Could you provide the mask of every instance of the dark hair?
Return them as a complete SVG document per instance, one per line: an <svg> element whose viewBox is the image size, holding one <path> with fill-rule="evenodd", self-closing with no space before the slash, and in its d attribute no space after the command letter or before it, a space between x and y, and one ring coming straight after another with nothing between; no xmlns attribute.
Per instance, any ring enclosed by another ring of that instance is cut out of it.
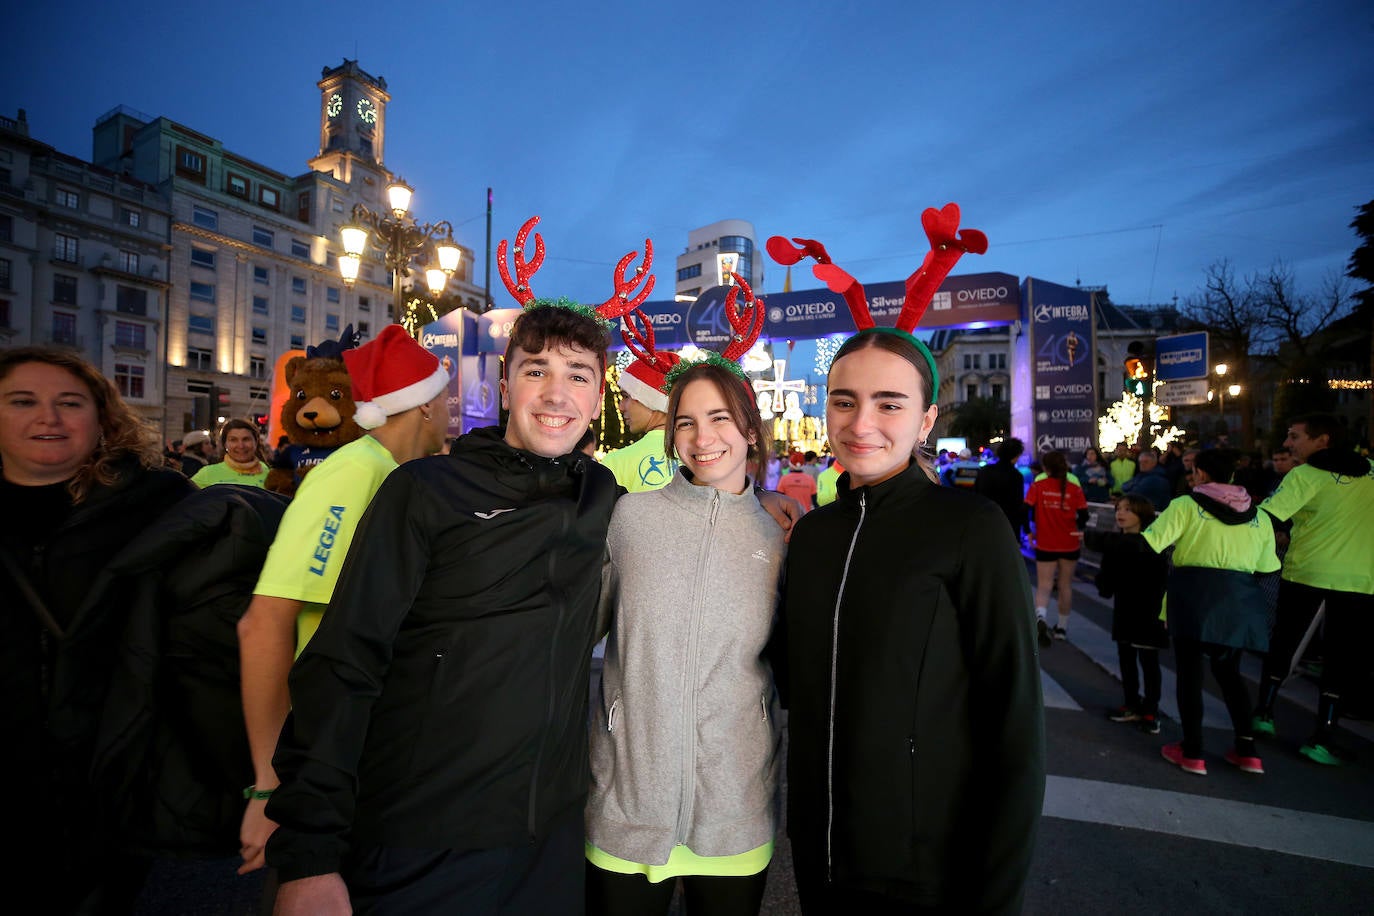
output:
<svg viewBox="0 0 1374 916"><path fill-rule="evenodd" d="M1211 448L1200 451L1194 458L1194 468L1204 471L1213 482L1224 484L1230 483L1235 470L1237 453L1232 449Z"/></svg>
<svg viewBox="0 0 1374 916"><path fill-rule="evenodd" d="M1086 463L1088 459L1088 453L1092 452L1098 462L1101 463L1103 459L1101 451L1097 447L1089 446L1084 451L1083 462Z"/></svg>
<svg viewBox="0 0 1374 916"><path fill-rule="evenodd" d="M908 362L917 372L920 397L923 403L921 409L922 414L931 407L930 396L935 387L929 364L922 353L908 340L896 334L880 333L855 334L841 346L831 361L830 372L843 357L866 348L876 348L897 356ZM931 481L938 482L939 478L933 466L933 449L918 442L914 457L920 467Z"/></svg>
<svg viewBox="0 0 1374 916"><path fill-rule="evenodd" d="M1143 497L1136 494L1127 494L1118 498L1115 504L1119 507L1122 503L1126 503L1129 509L1140 518L1142 530L1150 525L1156 516L1156 511L1151 503Z"/></svg>
<svg viewBox="0 0 1374 916"><path fill-rule="evenodd" d="M225 422L221 428L219 434L221 449L227 449L227 433L234 429L243 429L249 431L253 436L256 448L261 448L261 435L257 426L245 420L238 418L234 418Z"/></svg>
<svg viewBox="0 0 1374 916"><path fill-rule="evenodd" d="M682 394L690 383L701 380L713 383L725 401L726 407L737 430L747 439L753 434L754 441L749 447L746 461L755 462L759 460L764 439L763 422L751 390L747 389L739 377L726 368L707 362L701 362L688 369L676 378L670 393L666 411L667 419L664 441L666 458L677 460L674 441L675 425Z"/></svg>
<svg viewBox="0 0 1374 916"><path fill-rule="evenodd" d="M1024 453L1024 444L1019 438L1011 437L999 443L996 449L996 455L999 462L1013 463Z"/></svg>
<svg viewBox="0 0 1374 916"><path fill-rule="evenodd" d="M1271 453L1271 456L1283 454L1286 455L1291 455L1291 450L1285 446L1280 446L1273 449Z"/></svg>
<svg viewBox="0 0 1374 916"><path fill-rule="evenodd" d="M1345 450L1347 433L1339 418L1334 415L1325 413L1315 413L1295 417L1289 420L1289 426L1303 424L1307 436L1314 439L1324 435L1328 436L1328 447L1334 449Z"/></svg>
<svg viewBox="0 0 1374 916"><path fill-rule="evenodd" d="M113 485L119 478L118 465L132 456L143 468L160 468L164 461L156 436L123 401L117 389L91 364L76 352L53 346L27 346L0 351L0 380L4 379L18 366L30 363L41 363L65 370L76 377L87 387L95 404L101 435L93 452L66 487L74 504L81 502L94 484Z"/></svg>
<svg viewBox="0 0 1374 916"><path fill-rule="evenodd" d="M531 354L539 354L552 345L568 345L582 348L596 354L604 378L606 364L606 352L610 342L609 332L592 318L569 309L551 306L530 308L517 317L512 326L503 364L503 376L508 370L513 349L517 347Z"/></svg>
<svg viewBox="0 0 1374 916"><path fill-rule="evenodd" d="M574 448L574 452L583 450L589 445L593 444L596 440L596 434L594 429L590 425L580 438ZM451 442L457 440L451 438Z"/></svg>
<svg viewBox="0 0 1374 916"><path fill-rule="evenodd" d="M1052 450L1042 454L1041 461L1044 471L1049 478L1059 480L1061 485L1061 500L1066 493L1067 486L1068 464L1066 455L1063 451Z"/></svg>

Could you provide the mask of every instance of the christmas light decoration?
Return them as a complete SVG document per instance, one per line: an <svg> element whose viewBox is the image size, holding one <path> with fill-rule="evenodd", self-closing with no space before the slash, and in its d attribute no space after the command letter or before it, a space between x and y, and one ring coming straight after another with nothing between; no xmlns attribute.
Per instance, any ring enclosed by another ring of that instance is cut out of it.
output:
<svg viewBox="0 0 1374 916"><path fill-rule="evenodd" d="M1130 393L1123 393L1122 397L1108 407L1106 413L1098 419L1099 433L1099 447L1106 452L1121 443L1134 443L1138 438L1142 425L1144 407L1142 398ZM1149 404L1150 423L1148 437L1154 447L1164 449L1172 442L1183 437L1185 433L1170 422L1169 410L1152 399ZM1158 387L1160 383L1156 381L1153 386Z"/></svg>

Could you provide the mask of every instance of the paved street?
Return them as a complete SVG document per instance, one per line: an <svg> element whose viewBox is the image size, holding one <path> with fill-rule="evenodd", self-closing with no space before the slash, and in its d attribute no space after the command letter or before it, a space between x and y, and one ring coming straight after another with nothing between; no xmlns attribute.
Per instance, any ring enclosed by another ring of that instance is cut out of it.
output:
<svg viewBox="0 0 1374 916"><path fill-rule="evenodd" d="M1207 778L1199 778L1166 764L1159 756L1159 747L1182 736L1174 713L1172 673L1165 671L1163 733L1153 737L1105 720L1104 710L1121 702L1114 645L1109 638L1110 612L1087 582L1078 582L1068 641L1042 653L1049 754L1046 802L1025 911L1032 914L1106 912L1126 914L1178 911L1214 914L1369 913L1374 896L1374 725L1347 720L1341 739L1353 762L1339 769L1318 767L1296 754L1311 725L1317 690L1305 676L1290 681L1278 713L1279 738L1259 744L1267 773L1261 777L1239 773L1220 759L1231 739L1224 708L1214 692L1207 697ZM140 916L237 916L254 912L256 882L234 878L232 865L159 867ZM798 914L787 841L782 835L770 874L764 914ZM1259 673L1256 659L1245 668L1252 679Z"/></svg>

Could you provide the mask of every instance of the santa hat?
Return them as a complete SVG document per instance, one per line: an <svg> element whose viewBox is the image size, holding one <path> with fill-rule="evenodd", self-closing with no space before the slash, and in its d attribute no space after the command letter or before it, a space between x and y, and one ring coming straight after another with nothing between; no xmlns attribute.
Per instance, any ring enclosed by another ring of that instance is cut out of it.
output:
<svg viewBox="0 0 1374 916"><path fill-rule="evenodd" d="M670 365L663 369L636 358L623 372L619 381L620 388L627 395L655 411L666 412L668 403L666 376L667 370L677 363L675 359ZM659 354L661 360L661 356L674 356L678 354Z"/></svg>
<svg viewBox="0 0 1374 916"><path fill-rule="evenodd" d="M447 387L449 378L436 357L409 336L399 324L388 324L378 335L376 339L356 349L344 351L342 355L350 376L356 407L355 420L363 429L373 429L383 425L390 416L427 403Z"/></svg>
<svg viewBox="0 0 1374 916"><path fill-rule="evenodd" d="M800 468L804 466L805 457L802 452L793 450L789 456L789 463L792 468Z"/></svg>

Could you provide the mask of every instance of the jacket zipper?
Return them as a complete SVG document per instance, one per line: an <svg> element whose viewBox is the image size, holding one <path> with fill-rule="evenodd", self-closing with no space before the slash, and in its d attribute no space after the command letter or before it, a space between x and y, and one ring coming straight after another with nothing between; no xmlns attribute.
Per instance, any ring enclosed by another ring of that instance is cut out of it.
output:
<svg viewBox="0 0 1374 916"><path fill-rule="evenodd" d="M548 735L553 723L557 697L555 686L555 668L557 656L557 648L564 618L564 603L561 595L553 586L557 555L557 550L550 550L548 565L549 592L553 596L556 613L553 632L549 647L549 664L546 672L547 682L547 701L545 726L538 742L538 747L531 776L529 799L528 830L531 844L537 843L538 833L537 824L538 783ZM569 527L569 512L576 509L565 504L562 508L560 533L556 543L562 543Z"/></svg>
<svg viewBox="0 0 1374 916"><path fill-rule="evenodd" d="M692 614L688 644L688 653L684 670L682 692L683 700L681 730L683 745L681 772L682 790L676 840L678 846L686 843L694 805L696 710L695 669L697 664L701 614L713 535L720 504L719 491L713 491L706 531L698 561L693 598L690 606Z"/></svg>
<svg viewBox="0 0 1374 916"><path fill-rule="evenodd" d="M826 871L827 883L833 879L832 860L834 811L833 788L835 721L837 678L839 615L854 549L866 515L866 494L861 492L859 496L860 515L846 555L840 583L834 607L832 630L832 651L830 677L830 706L827 754L827 816L826 839Z"/></svg>
<svg viewBox="0 0 1374 916"><path fill-rule="evenodd" d="M607 725L606 729L608 733L614 733L614 729L616 716L620 702L620 696L617 696L611 706L608 715Z"/></svg>

